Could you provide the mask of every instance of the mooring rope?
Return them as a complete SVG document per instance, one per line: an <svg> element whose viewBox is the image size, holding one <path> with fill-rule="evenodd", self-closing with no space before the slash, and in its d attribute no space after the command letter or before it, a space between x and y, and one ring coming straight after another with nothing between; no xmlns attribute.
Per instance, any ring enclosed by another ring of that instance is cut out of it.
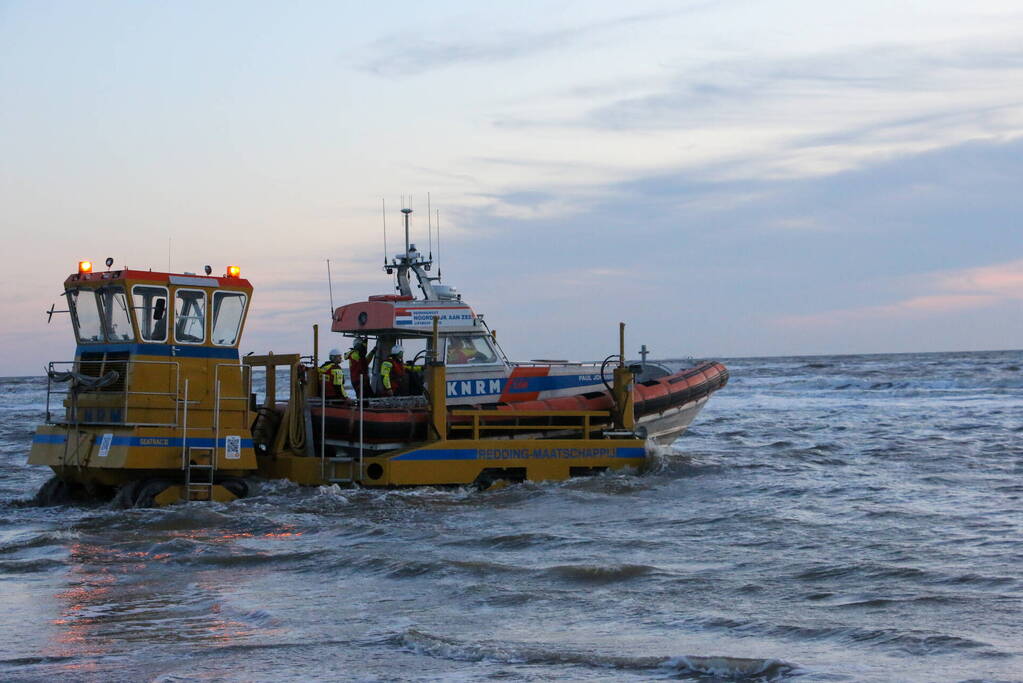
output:
<svg viewBox="0 0 1023 683"><path fill-rule="evenodd" d="M306 436L305 431L305 408L304 373L299 371L300 365L292 366L289 404L290 408L287 429L288 442L296 452L300 452L304 449Z"/></svg>

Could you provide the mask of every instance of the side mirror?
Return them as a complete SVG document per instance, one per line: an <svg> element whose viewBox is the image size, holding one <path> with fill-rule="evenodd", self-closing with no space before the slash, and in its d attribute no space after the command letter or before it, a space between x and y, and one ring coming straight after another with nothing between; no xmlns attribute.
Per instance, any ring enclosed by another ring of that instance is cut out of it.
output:
<svg viewBox="0 0 1023 683"><path fill-rule="evenodd" d="M156 321L163 319L165 313L166 307L166 300L161 298L157 300L154 307L153 316L153 320Z"/></svg>

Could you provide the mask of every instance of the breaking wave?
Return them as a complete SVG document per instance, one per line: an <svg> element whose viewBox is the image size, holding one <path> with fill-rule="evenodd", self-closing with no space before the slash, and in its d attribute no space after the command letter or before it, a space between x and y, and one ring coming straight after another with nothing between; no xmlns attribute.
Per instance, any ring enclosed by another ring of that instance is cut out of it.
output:
<svg viewBox="0 0 1023 683"><path fill-rule="evenodd" d="M511 664L525 664L555 666L570 666L644 673L660 677L697 677L712 676L724 680L777 681L800 675L801 671L796 665L777 659L764 659L721 656L701 656L691 655L660 657L654 656L638 657L554 648L547 645L489 641L472 642L430 634L414 629L409 629L393 639L397 645L427 656L470 662L486 661Z"/></svg>

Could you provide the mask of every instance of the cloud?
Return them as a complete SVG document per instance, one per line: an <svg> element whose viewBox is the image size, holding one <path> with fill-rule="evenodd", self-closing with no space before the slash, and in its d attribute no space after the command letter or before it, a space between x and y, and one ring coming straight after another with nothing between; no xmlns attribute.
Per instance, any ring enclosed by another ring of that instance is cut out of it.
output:
<svg viewBox="0 0 1023 683"><path fill-rule="evenodd" d="M1013 261L957 270L932 273L910 279L911 286L929 293L909 297L891 304L849 308L802 315L792 315L779 317L775 322L784 327L807 327L844 325L854 323L882 323L887 320L909 316L920 318L942 316L963 311L986 308L1009 301L1023 301L1023 259Z"/></svg>
<svg viewBox="0 0 1023 683"><path fill-rule="evenodd" d="M594 22L578 26L537 32L505 31L471 40L453 41L432 40L409 34L387 36L376 41L368 48L376 55L359 65L362 70L384 77L407 77L454 66L497 63L566 49L607 32L627 26L661 21L680 12L675 11L632 15ZM716 6L720 2L701 2L687 7L682 11L697 11Z"/></svg>
<svg viewBox="0 0 1023 683"><path fill-rule="evenodd" d="M838 171L870 166L887 157L913 155L970 140L1017 136L1023 129L1023 93L1016 85L1023 80L1023 49L1016 43L900 44L877 45L774 58L757 55L677 66L673 75L628 88L616 76L607 82L603 92L593 85L521 101L494 120L493 127L511 134L542 134L553 143L536 154L546 166L563 158L580 158L579 145L588 137L601 142L582 148L606 150L604 157L581 155L595 166L604 166L603 157L630 160L604 173L632 174L671 166L697 168L720 178L788 178L827 175Z"/></svg>
<svg viewBox="0 0 1023 683"><path fill-rule="evenodd" d="M936 277L938 287L946 290L979 293L984 293L1005 298L1018 299L1023 299L1023 259L1011 262L941 274Z"/></svg>
<svg viewBox="0 0 1023 683"><path fill-rule="evenodd" d="M1023 71L1023 50L1013 43L1000 49L934 46L928 49L906 45L885 45L770 60L757 57L704 64L680 72L660 91L640 97L628 97L594 108L575 121L563 123L596 128L635 130L664 129L735 122L747 125L765 121L777 124L792 123L787 117L797 113L803 121L815 114L807 105L824 106L832 117L847 108L847 113L868 114L877 107L879 97L896 106L901 101L905 107L895 107L895 112L911 112L919 95L933 93L948 95L949 90L974 91L980 85L999 85L999 94L1015 101L1017 93L1004 89L1005 72ZM905 126L913 117L901 114L893 119ZM947 108L953 112L974 109L965 105ZM888 118L882 108L880 119ZM933 116L925 113L923 121Z"/></svg>
<svg viewBox="0 0 1023 683"><path fill-rule="evenodd" d="M1014 237L1023 203L1016 187L1023 170L1023 137L1000 141L971 142L907 156L881 159L860 168L816 176L791 178L738 178L740 162L721 162L696 169L673 169L614 183L563 188L559 194L529 186L490 195L491 203L462 217L463 223L490 226L519 237L530 225L537 226L539 235L598 234L626 225L636 238L669 244L680 235L715 248L727 247L772 259L773 263L815 275L819 264L847 261L858 276L895 276L910 264L928 272L948 265L948 258L962 259L963 265L994 260L1001 249L1023 247ZM539 208L563 207L559 215L540 210L530 216L522 198L534 198ZM964 239L966 225L991 236L985 241ZM533 220L511 221L502 219L526 217Z"/></svg>
<svg viewBox="0 0 1023 683"><path fill-rule="evenodd" d="M990 348L1012 346L1013 322L1003 314L1017 305L1023 241L1019 223L1023 208L1017 180L1023 175L1023 137L1007 140L968 142L922 153L877 160L861 168L812 177L724 179L703 169L672 169L619 182L568 188L562 195L572 208L556 214L527 210L530 203L549 209L559 194L538 180L508 192L487 194L492 203L466 209L459 222L486 229L468 232L452 246L446 270L474 305L494 314L491 323L500 328L510 350L541 345L528 331L547 301L556 300L569 315L580 343L599 338L608 315L627 316L642 340L671 339L695 351L741 355L774 353L913 349L929 343L942 348ZM620 272L607 274L591 270L610 267ZM931 327L949 328L932 336ZM587 355L600 355L595 345Z"/></svg>

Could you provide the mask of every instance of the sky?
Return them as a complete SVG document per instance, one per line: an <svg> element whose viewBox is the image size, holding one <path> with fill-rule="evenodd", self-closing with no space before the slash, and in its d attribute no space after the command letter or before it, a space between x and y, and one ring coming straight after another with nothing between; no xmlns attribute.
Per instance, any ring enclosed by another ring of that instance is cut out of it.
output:
<svg viewBox="0 0 1023 683"><path fill-rule="evenodd" d="M75 348L67 316L44 316L79 260L113 258L118 266L198 272L237 263L256 288L242 351L310 352L312 323L330 326L326 260L331 261L335 305L392 290L383 262L382 199L387 210L387 252L397 253L401 201L413 207L413 242L429 248L427 196L441 223L439 255L443 274L487 320L510 358L601 358L617 350L617 322L626 321L630 353L646 343L655 357L710 357L1023 348L1023 6L1016 2L742 0L587 2L61 2L0 0L0 225L7 257L0 294L0 376L40 374L46 361L71 359Z"/></svg>

